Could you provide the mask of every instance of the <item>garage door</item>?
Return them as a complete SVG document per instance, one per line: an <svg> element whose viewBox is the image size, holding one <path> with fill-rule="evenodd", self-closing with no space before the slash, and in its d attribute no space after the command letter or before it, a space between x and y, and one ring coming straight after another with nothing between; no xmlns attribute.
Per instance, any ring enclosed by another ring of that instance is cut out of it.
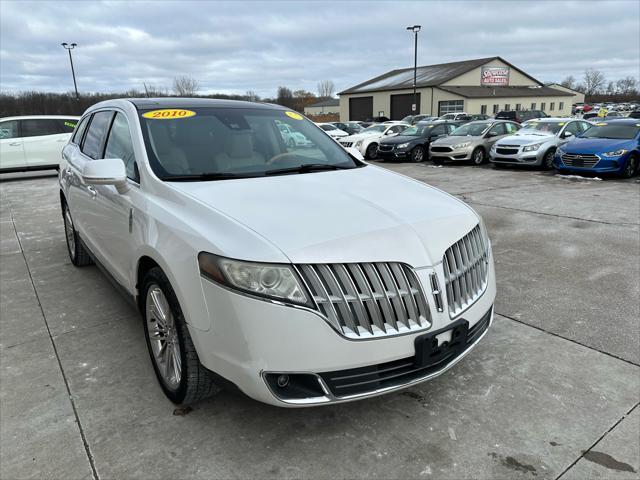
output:
<svg viewBox="0 0 640 480"><path fill-rule="evenodd" d="M413 113L411 108L413 103L413 93L409 94L403 94L391 95L391 103L390 108L392 120L400 120L406 116L420 113L419 107L420 105L420 94L418 93L416 97L417 99L417 111Z"/></svg>
<svg viewBox="0 0 640 480"><path fill-rule="evenodd" d="M373 96L367 97L349 98L349 120L354 121L364 121L373 117Z"/></svg>

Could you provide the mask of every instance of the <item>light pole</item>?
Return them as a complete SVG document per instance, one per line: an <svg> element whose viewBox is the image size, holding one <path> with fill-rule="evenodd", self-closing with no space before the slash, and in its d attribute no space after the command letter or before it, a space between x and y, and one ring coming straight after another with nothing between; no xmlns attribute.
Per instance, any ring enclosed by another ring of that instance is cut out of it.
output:
<svg viewBox="0 0 640 480"><path fill-rule="evenodd" d="M417 66L417 43L418 33L422 27L419 25L407 26L406 29L413 32L415 37L414 46L414 67L413 90L413 99L412 112L414 115L418 113L417 98L416 88Z"/></svg>
<svg viewBox="0 0 640 480"><path fill-rule="evenodd" d="M78 45L75 43L68 44L65 42L61 44L68 52L70 61L70 62L72 74L74 85L75 90L76 100L79 100L79 96L77 86L74 68L72 57L71 50L75 48Z"/></svg>

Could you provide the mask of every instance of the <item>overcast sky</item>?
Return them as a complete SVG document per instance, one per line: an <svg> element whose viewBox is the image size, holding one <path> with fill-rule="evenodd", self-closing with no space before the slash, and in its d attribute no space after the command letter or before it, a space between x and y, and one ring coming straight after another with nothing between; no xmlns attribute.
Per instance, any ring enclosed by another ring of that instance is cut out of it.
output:
<svg viewBox="0 0 640 480"><path fill-rule="evenodd" d="M356 2L340 1L304 2L124 1L84 2L40 1L35 2L0 0L0 90L5 91L40 90L64 92L73 89L67 53L59 43L76 42L78 46L73 53L80 92L116 92L143 88L143 82L160 87L171 87L174 76L186 74L198 79L202 92L240 93L252 90L262 96L274 96L279 85L316 92L318 80L331 79L339 91L392 69L413 66L413 37L404 27L421 23L417 62L422 65L499 55L542 81L559 81L570 74L580 79L586 67L600 69L610 81L629 75L640 76L640 1L634 0L613 2L585 1L405 2Z"/></svg>

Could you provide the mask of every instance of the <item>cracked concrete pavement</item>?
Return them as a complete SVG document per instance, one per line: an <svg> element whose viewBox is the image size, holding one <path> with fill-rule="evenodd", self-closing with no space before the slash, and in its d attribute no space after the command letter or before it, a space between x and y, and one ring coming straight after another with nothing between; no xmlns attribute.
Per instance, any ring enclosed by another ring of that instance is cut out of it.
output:
<svg viewBox="0 0 640 480"><path fill-rule="evenodd" d="M280 409L262 404L230 391L196 406L188 415L177 416L157 385L147 353L139 316L95 267L75 269L67 259L55 177L39 175L10 175L0 186L0 478L102 479L119 478L361 478L638 479L640 467L640 180L576 181L533 170L499 170L456 165L439 168L426 164L381 164L465 199L484 216L493 244L498 286L495 324L476 350L455 368L436 379L401 392L350 404L299 410Z"/></svg>

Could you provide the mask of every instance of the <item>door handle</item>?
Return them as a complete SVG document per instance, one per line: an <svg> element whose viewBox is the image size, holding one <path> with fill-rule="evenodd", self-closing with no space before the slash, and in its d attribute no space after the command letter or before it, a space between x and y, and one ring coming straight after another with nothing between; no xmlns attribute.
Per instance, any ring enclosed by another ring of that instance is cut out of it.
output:
<svg viewBox="0 0 640 480"><path fill-rule="evenodd" d="M13 142L8 144L10 145L8 146L20 146L23 144L20 142Z"/></svg>
<svg viewBox="0 0 640 480"><path fill-rule="evenodd" d="M93 200L96 197L98 192L97 191L94 187L90 186L86 186L87 190L90 194Z"/></svg>

